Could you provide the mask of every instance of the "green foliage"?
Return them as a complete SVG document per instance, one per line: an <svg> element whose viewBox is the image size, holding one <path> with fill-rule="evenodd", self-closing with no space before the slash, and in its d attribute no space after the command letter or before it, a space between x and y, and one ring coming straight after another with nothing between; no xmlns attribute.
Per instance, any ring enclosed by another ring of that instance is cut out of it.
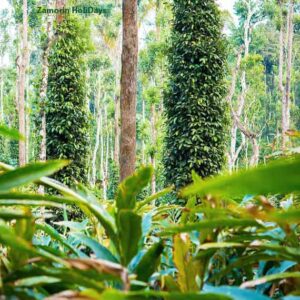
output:
<svg viewBox="0 0 300 300"><path fill-rule="evenodd" d="M119 181L119 174L118 167L114 161L113 160L109 160L109 178L108 191L107 193L108 199L114 199L118 187Z"/></svg>
<svg viewBox="0 0 300 300"><path fill-rule="evenodd" d="M48 95L46 114L47 122L47 157L58 159L66 158L72 160L71 164L55 176L55 178L66 184L73 184L79 181L86 184L87 178L87 159L89 139L88 132L88 116L86 100L85 63L83 56L89 48L89 27L75 15L71 15L66 17L62 23L57 26L57 31L56 40L51 52L49 60L49 72Z"/></svg>
<svg viewBox="0 0 300 300"><path fill-rule="evenodd" d="M299 220L299 208L275 209L266 197L246 197L241 205L227 198L232 195L240 195L248 192L246 176L249 180L250 192L269 194L277 191L284 192L290 200L294 194L300 192L298 181L299 156L274 162L268 165L234 174L204 181L198 176L193 174L194 184L183 192L192 196L180 220L172 224L172 207L152 207L151 202L172 190L167 189L138 202L137 197L150 181L153 170L149 167L142 168L119 185L116 201L103 204L82 188L77 192L44 176L61 169L67 162L38 163L15 169L5 164L0 164L0 193L1 295L23 299L41 299L69 290L74 297L84 296L88 299L180 299L235 300L255 298L260 299L271 299L266 296L272 284L284 279L295 283L287 285L294 292L299 281L299 233L296 225ZM53 207L76 204L88 217L82 223L71 221L60 222L56 225L68 228L63 234L44 222L39 210L34 207L42 206ZM34 182L56 189L60 196L29 194L22 192L23 188ZM256 291L241 289L235 286L241 284L245 288L256 288ZM196 202L194 194L201 195L201 203ZM112 289L122 286L126 291ZM283 174L279 184L278 174ZM282 295L288 294L280 287ZM227 191L221 183L229 186ZM167 237L159 240L158 235ZM217 287L221 284L234 285ZM273 174L274 181L268 180Z"/></svg>
<svg viewBox="0 0 300 300"><path fill-rule="evenodd" d="M241 171L231 175L225 175L204 181L199 180L192 185L183 190L182 195L185 196L195 195L196 194L201 196L210 194L216 196L220 195L230 197L242 197L247 194L258 195L267 195L268 193L275 194L284 194L300 190L300 184L298 179L300 175L300 157L298 156L277 160L266 166L263 165L253 169Z"/></svg>
<svg viewBox="0 0 300 300"><path fill-rule="evenodd" d="M0 125L0 135L14 140L20 140L20 139L24 140L25 138L22 136L20 134L17 130L8 128L6 126Z"/></svg>
<svg viewBox="0 0 300 300"><path fill-rule="evenodd" d="M170 82L164 98L167 120L166 119L167 132L164 161L167 182L174 184L179 188L191 182L191 173L193 169L203 177L215 174L222 168L224 162L224 153L226 138L227 123L226 112L224 78L225 73L226 47L222 33L222 27L219 10L215 2L211 0L203 1L189 1L179 0L174 2L174 20L169 59Z"/></svg>

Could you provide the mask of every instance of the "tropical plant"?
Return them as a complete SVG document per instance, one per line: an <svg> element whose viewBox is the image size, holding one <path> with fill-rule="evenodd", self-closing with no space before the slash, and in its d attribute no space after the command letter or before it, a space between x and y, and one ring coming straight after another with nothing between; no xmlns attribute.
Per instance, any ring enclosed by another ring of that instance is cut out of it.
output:
<svg viewBox="0 0 300 300"><path fill-rule="evenodd" d="M71 185L77 182L87 183L87 169L88 147L89 140L88 131L88 121L89 115L87 109L85 70L85 63L83 56L90 47L88 22L81 21L79 17L72 15L65 18L62 23L57 24L57 31L56 35L49 59L48 99L46 105L47 131L47 157L50 159L69 159L73 162L55 175L56 179L66 184Z"/></svg>
<svg viewBox="0 0 300 300"><path fill-rule="evenodd" d="M176 206L154 206L153 202L171 191L167 189L138 202L136 197L151 180L153 170L150 166L142 168L119 185L114 201L101 202L82 186L74 191L52 179L45 177L67 165L68 161L52 161L32 164L15 169L1 162L0 193L1 294L19 299L75 299L79 297L86 299L249 299L270 299L263 294L279 297L291 293L296 293L299 279L299 209L291 207L291 202L296 201L299 190L300 157L296 156L272 162L268 165L210 179L204 181L194 174L194 183L181 191L181 197L188 197L187 207L183 209ZM64 233L44 222L48 214L40 207L63 207L68 210L69 205L78 205L88 218L80 222L65 220L54 225L65 227ZM26 192L26 186L34 183L56 189L59 196L43 195ZM11 138L20 138L16 131L1 127L0 132ZM281 208L274 208L274 194L280 200ZM256 292L244 289L249 287L257 287ZM180 212L179 217L173 217L174 212Z"/></svg>
<svg viewBox="0 0 300 300"><path fill-rule="evenodd" d="M171 44L169 56L169 68L170 78L164 101L165 107L167 132L166 136L164 162L167 182L181 188L192 181L191 174L192 170L196 171L204 178L218 173L224 164L224 154L227 126L226 111L224 78L225 72L226 48L225 40L222 36L222 24L219 10L214 0L187 1L183 0L175 0L173 7L174 17L171 38Z"/></svg>

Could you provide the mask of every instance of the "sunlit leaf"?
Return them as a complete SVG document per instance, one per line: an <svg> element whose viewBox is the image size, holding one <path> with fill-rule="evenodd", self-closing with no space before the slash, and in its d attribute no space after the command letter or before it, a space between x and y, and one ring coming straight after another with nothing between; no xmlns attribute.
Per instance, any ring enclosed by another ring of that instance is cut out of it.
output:
<svg viewBox="0 0 300 300"><path fill-rule="evenodd" d="M259 195L274 194L285 194L300 191L300 183L299 179L300 175L300 156L296 156L294 157L286 158L272 162L266 165L262 165L253 169L239 171L231 175L224 175L220 176L200 182L197 182L182 190L182 196L186 197L193 195L209 195L229 197L242 197L247 194Z"/></svg>

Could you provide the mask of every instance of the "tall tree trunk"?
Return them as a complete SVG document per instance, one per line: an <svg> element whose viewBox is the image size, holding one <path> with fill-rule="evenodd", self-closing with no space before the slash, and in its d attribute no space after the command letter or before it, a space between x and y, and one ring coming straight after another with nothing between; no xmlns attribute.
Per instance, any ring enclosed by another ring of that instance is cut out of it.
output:
<svg viewBox="0 0 300 300"><path fill-rule="evenodd" d="M144 135L142 138L142 164L145 165L145 144ZM144 126L145 123L145 101L143 98L142 103L142 120Z"/></svg>
<svg viewBox="0 0 300 300"><path fill-rule="evenodd" d="M278 87L280 95L283 95L284 90L283 79L283 74L284 56L284 32L285 28L284 23L283 8L283 4L281 0L280 3L280 25L279 44L279 83Z"/></svg>
<svg viewBox="0 0 300 300"><path fill-rule="evenodd" d="M40 161L46 161L47 157L46 152L46 109L45 104L46 106L46 100L48 84L49 63L48 62L49 54L51 46L51 38L52 20L50 16L48 16L47 19L46 29L47 37L46 45L43 52L42 59L42 79L40 91L40 109L41 127L40 131L41 141L40 146L39 157ZM40 186L38 191L40 194L44 194L44 186Z"/></svg>
<svg viewBox="0 0 300 300"><path fill-rule="evenodd" d="M251 159L250 160L250 165L257 165L259 158L259 145L257 139L257 135L249 130L241 121L246 101L247 91L248 87L247 86L246 72L247 71L243 70L241 76L241 93L239 97L238 96L237 110L235 111L232 104L232 99L234 94L238 72L240 68L242 56L241 57L241 50L244 48L244 59L249 55L249 51L251 40L251 21L254 15L255 11L251 7L250 2L247 2L247 17L244 26L244 44L238 55L236 69L234 70L232 82L229 94L227 99L230 104L231 108L231 113L233 117L233 124L231 130L231 140L229 158L229 169L231 172L234 168L239 154L244 146L245 141L243 140L242 144L236 150L237 138L237 133L240 128L241 133L251 141L253 150Z"/></svg>
<svg viewBox="0 0 300 300"><path fill-rule="evenodd" d="M1 74L1 76L0 81L1 79L0 86L0 124L4 123L4 96L3 98L4 92L4 81L3 74Z"/></svg>
<svg viewBox="0 0 300 300"><path fill-rule="evenodd" d="M100 114L100 129L101 127L100 136L100 147L101 145L100 152L100 171L102 182L103 193L103 197L106 201L107 190L106 189L106 184L105 179L106 181L105 174L105 170L104 151L104 124L105 126L102 114Z"/></svg>
<svg viewBox="0 0 300 300"><path fill-rule="evenodd" d="M137 14L137 0L123 0L123 34L122 57L121 88L121 132L120 155L120 179L123 180L134 173L136 160L136 108L137 86L137 72L138 50L138 37Z"/></svg>
<svg viewBox="0 0 300 300"><path fill-rule="evenodd" d="M151 137L153 150L151 154L151 163L153 167L154 170L151 181L151 193L154 194L156 193L156 175L155 177L156 159L155 155L156 147L156 135L157 137L156 130L156 117L155 104L151 104Z"/></svg>
<svg viewBox="0 0 300 300"><path fill-rule="evenodd" d="M230 172L234 169L236 161L240 152L243 149L240 146L238 150L236 150L237 139L237 135L238 127L234 118L232 121L231 133L231 137L229 154L229 158L228 162L229 166L229 170ZM237 60L235 68L233 71L231 80L231 84L229 92L226 99L229 104L231 110L234 110L232 102L236 87L238 73L240 72L241 63L242 59L242 52L244 49L244 44L240 49L237 56ZM238 111L242 110L239 106Z"/></svg>
<svg viewBox="0 0 300 300"><path fill-rule="evenodd" d="M254 166L258 164L259 158L259 145L257 139L257 134L254 133L247 129L245 125L241 123L240 119L244 110L245 105L246 101L248 87L247 86L246 71L244 70L241 76L241 86L242 90L239 98L238 109L236 116L237 117L236 121L239 128L246 137L251 141L252 147L252 155L250 161L250 166ZM244 27L244 59L249 55L249 51L251 40L251 20L254 15L255 11L251 7L251 3L249 2L247 3L248 11L247 18Z"/></svg>
<svg viewBox="0 0 300 300"><path fill-rule="evenodd" d="M291 82L292 63L293 49L294 26L293 22L294 12L294 0L290 0L289 5L289 10L287 20L287 60L286 77L286 81L285 90L283 91L282 104L282 150L285 150L288 142L288 137L286 133L290 126L290 104Z"/></svg>
<svg viewBox="0 0 300 300"><path fill-rule="evenodd" d="M119 165L120 157L120 136L121 132L120 127L120 63L121 59L122 41L122 27L120 27L117 38L116 43L116 45L112 52L110 50L111 55L111 59L114 66L115 74L115 95L114 99L115 101L114 124L114 162L118 165ZM118 3L115 4L118 5Z"/></svg>
<svg viewBox="0 0 300 300"><path fill-rule="evenodd" d="M25 90L26 76L26 72L28 61L28 25L27 4L27 0L23 0L23 15L22 38L22 46L21 59L19 67L18 95L18 101L19 123L19 132L24 136L26 136L26 132L25 101ZM20 166L26 165L26 144L24 140L19 140L19 162Z"/></svg>
<svg viewBox="0 0 300 300"><path fill-rule="evenodd" d="M114 143L114 160L117 165L119 164L120 156L120 99L119 95L115 95L115 104L114 123L115 140Z"/></svg>
<svg viewBox="0 0 300 300"><path fill-rule="evenodd" d="M101 119L100 99L100 74L98 74L98 90L96 100L96 124L97 122L95 145L93 153L92 164L92 168L91 185L94 186L95 186L96 180L96 172L97 168L96 165L97 159L97 155L100 143Z"/></svg>
<svg viewBox="0 0 300 300"><path fill-rule="evenodd" d="M26 163L28 163L30 158L30 110L29 112L30 104L30 90L29 73L26 79L26 92L25 111L25 119L26 137Z"/></svg>
<svg viewBox="0 0 300 300"><path fill-rule="evenodd" d="M107 197L107 193L109 178L108 166L109 152L110 140L109 127L107 111L107 104L105 107L105 115L104 113L105 118L106 134L106 145L105 162L104 175L105 177L104 182L104 186L103 190L105 191L104 198L106 201Z"/></svg>

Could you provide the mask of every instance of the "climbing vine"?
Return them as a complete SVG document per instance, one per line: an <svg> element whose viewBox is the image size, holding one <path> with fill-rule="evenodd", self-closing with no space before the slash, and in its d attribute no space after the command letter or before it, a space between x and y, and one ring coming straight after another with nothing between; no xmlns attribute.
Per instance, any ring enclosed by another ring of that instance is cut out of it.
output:
<svg viewBox="0 0 300 300"><path fill-rule="evenodd" d="M84 55L87 51L89 47L89 30L87 24L74 14L66 17L62 23L57 26L56 39L49 58L49 75L48 96L46 117L47 121L47 155L48 159L69 159L73 162L61 171L57 173L56 178L66 184L73 184L77 181L83 182L87 182L87 162L89 138L88 131L89 118L87 109L86 88L85 72L86 68L84 59Z"/></svg>
<svg viewBox="0 0 300 300"><path fill-rule="evenodd" d="M169 66L170 78L164 101L167 120L167 132L164 160L167 181L179 187L191 182L191 174L193 170L203 177L207 177L216 173L221 169L224 162L226 126L227 122L226 112L224 79L226 55L226 45L222 33L222 26L219 10L214 0L174 0L173 8L174 16L169 57Z"/></svg>

